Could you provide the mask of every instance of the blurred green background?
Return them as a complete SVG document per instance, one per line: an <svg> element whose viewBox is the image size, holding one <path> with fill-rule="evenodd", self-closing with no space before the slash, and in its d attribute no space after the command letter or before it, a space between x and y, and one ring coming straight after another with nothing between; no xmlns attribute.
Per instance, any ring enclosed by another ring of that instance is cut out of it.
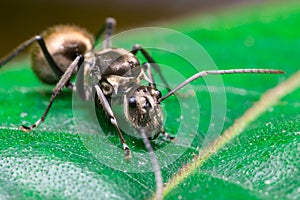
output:
<svg viewBox="0 0 300 200"><path fill-rule="evenodd" d="M244 0L184 0L163 1L143 0L133 0L129 1L117 0L113 1L105 0L87 0L83 1L75 0L46 0L42 1L34 0L19 1L15 0L1 1L0 24L1 29L0 45L0 57L4 56L22 42L34 35L39 33L47 27L58 24L76 24L86 28L93 33L97 32L106 17L110 16L116 18L118 23L117 25L118 31L139 26L144 26L153 24L162 23L166 26L168 21L201 13L208 13L216 9L228 9L234 6L236 7L256 3L266 2L266 0L254 0L250 1Z"/></svg>

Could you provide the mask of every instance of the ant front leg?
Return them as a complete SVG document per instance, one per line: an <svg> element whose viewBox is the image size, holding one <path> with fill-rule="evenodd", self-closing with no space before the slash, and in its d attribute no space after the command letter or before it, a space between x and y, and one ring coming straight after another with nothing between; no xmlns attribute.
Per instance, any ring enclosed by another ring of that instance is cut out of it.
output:
<svg viewBox="0 0 300 200"><path fill-rule="evenodd" d="M47 107L42 116L32 125L28 127L23 125L21 126L21 130L26 131L30 131L34 128L38 127L40 124L40 123L44 121L51 107L53 102L62 89L62 88L68 84L73 73L82 63L83 61L83 56L79 55L81 56L77 56L73 62L70 65L63 75L59 81L56 85L52 92L52 95L49 102Z"/></svg>
<svg viewBox="0 0 300 200"><path fill-rule="evenodd" d="M131 157L130 149L129 149L128 145L127 145L125 140L119 127L116 119L109 103L103 92L97 83L94 87L95 87L98 98L100 101L100 103L110 119L110 121L113 125L117 131L118 135L123 146L123 148L125 152L125 158L128 159Z"/></svg>
<svg viewBox="0 0 300 200"><path fill-rule="evenodd" d="M166 87L167 87L168 91L170 91L170 87L166 80L162 74L160 68L157 63L150 55L147 51L138 44L134 45L131 51L131 53L133 53L135 55L140 51L147 61L147 62L151 64L151 65L158 74ZM153 83L152 82L152 87L156 88L156 86L152 72L151 74L150 72L149 77Z"/></svg>
<svg viewBox="0 0 300 200"><path fill-rule="evenodd" d="M170 141L172 141L176 140L176 138L172 136L171 136L166 132L165 131L162 127L161 130L154 135L153 137L149 138L149 140L153 140L157 139L159 135L161 135L165 138Z"/></svg>

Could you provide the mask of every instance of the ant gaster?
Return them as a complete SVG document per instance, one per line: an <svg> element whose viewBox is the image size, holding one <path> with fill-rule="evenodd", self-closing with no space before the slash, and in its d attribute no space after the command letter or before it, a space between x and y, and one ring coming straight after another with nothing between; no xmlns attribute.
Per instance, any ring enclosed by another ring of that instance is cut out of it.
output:
<svg viewBox="0 0 300 200"><path fill-rule="evenodd" d="M134 45L131 51L120 48L111 48L111 38L115 24L114 18L107 18L105 25L96 36L96 38L85 30L76 26L56 26L48 29L41 34L30 39L21 45L11 53L0 61L0 66L4 65L26 48L34 43L31 53L32 68L39 79L43 82L50 84L56 84L53 90L49 103L41 117L32 126L21 126L22 131L29 131L39 126L45 119L53 102L64 86L77 91L82 99L87 100L91 100L96 96L96 103L104 110L117 132L124 149L126 158L130 158L130 151L127 145L120 129L116 118L111 108L110 99L113 93L118 94L123 98L124 113L126 118L139 133L143 132L149 139L155 139L162 133L167 139L173 139L164 130L162 126L163 117L160 102L176 92L187 84L198 78L211 74L252 73L270 73L275 74L284 73L283 71L270 69L243 69L202 71L189 78L163 96L157 88L150 69L153 69L157 72L165 85L169 87L161 72L159 67L149 53L139 45ZM94 51L94 43L104 34L103 50L98 51ZM80 67L83 67L82 74L77 75L76 87L70 80L72 76L78 72ZM146 58L147 63L141 65L136 55L139 51ZM146 80L150 83L148 86L141 85L141 80ZM92 77L86 79L86 74Z"/></svg>

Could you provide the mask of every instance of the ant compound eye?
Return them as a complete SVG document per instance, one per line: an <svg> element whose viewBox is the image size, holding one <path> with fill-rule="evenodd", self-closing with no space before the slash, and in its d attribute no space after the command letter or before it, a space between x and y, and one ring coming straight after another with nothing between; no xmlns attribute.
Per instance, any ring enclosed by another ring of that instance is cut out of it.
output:
<svg viewBox="0 0 300 200"><path fill-rule="evenodd" d="M129 103L129 107L134 108L136 107L136 98L134 97L130 97L128 103Z"/></svg>
<svg viewBox="0 0 300 200"><path fill-rule="evenodd" d="M157 98L158 99L162 97L162 95L160 91L155 89L152 89L151 92L151 94Z"/></svg>
<svg viewBox="0 0 300 200"><path fill-rule="evenodd" d="M160 98L162 97L162 95L160 91L158 89L157 93L157 97Z"/></svg>

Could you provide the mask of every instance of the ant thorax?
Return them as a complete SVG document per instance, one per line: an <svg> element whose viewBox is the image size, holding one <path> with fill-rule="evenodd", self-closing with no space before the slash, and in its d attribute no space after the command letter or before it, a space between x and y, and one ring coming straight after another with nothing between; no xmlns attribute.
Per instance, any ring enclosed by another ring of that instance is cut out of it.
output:
<svg viewBox="0 0 300 200"><path fill-rule="evenodd" d="M145 76L144 72L140 66L138 59L131 53L125 49L117 48L110 48L108 49L104 49L96 53L90 53L85 56L85 59L81 71L85 74L81 77L84 77L83 80L77 80L77 87L81 97L86 100L90 100L94 98L93 93L93 85L98 84L103 91L105 96L110 97L113 95L123 96L134 86L140 84L141 80L143 80Z"/></svg>
<svg viewBox="0 0 300 200"><path fill-rule="evenodd" d="M162 110L158 102L161 95L159 91L150 86L139 86L141 87L134 88L126 95L124 96L124 100L123 104L125 117L130 123L139 133L141 129L145 129L144 130L148 137L153 137L156 133L160 132L162 127L163 117Z"/></svg>

